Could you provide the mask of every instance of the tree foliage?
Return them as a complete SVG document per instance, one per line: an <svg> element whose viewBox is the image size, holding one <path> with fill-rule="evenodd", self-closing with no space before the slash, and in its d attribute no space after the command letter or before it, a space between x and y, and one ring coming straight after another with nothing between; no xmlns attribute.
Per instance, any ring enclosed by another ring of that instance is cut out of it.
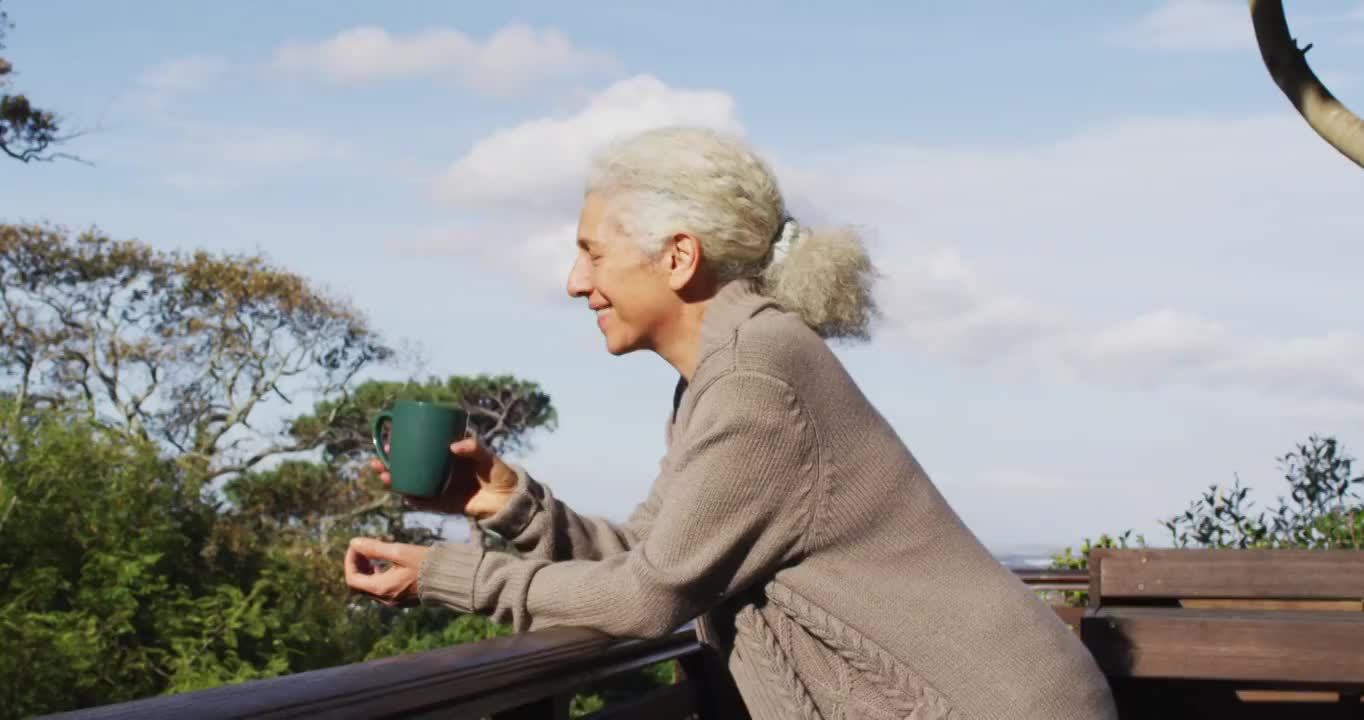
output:
<svg viewBox="0 0 1364 720"><path fill-rule="evenodd" d="M1336 438L1313 436L1278 459L1289 492L1267 510L1255 512L1248 488L1242 486L1238 477L1228 491L1212 485L1182 513L1169 519L1164 523L1177 547L1248 548L1298 547L1364 549L1364 513L1357 490L1364 477L1354 474L1354 459L1342 451Z"/></svg>
<svg viewBox="0 0 1364 720"><path fill-rule="evenodd" d="M6 639L0 661L0 716L21 716L245 680L331 664L335 658L359 656L378 628L374 622L338 623L349 600L319 593L306 577L264 545L228 551L218 543L219 516L177 465L144 440L63 411L44 411L39 417L6 423L6 462L0 464L0 505L6 508L0 530L0 631Z"/></svg>
<svg viewBox="0 0 1364 720"><path fill-rule="evenodd" d="M270 426L261 408L273 400L287 405L296 397L342 398L358 372L392 355L362 318L345 303L319 292L300 276L271 266L262 257L165 252L135 241L115 240L95 231L72 235L55 228L31 225L0 225L0 372L9 375L20 406L72 407L105 426L125 428L141 439L167 445L208 478L246 471L274 455L311 449L311 436L286 437L287 426Z"/></svg>
<svg viewBox="0 0 1364 720"><path fill-rule="evenodd" d="M447 377L399 382L359 381L357 376L390 353L354 310L258 257L171 253L91 232L73 236L47 227L0 225L0 638L0 718L25 716L221 685L482 639L510 631L484 619L429 608L389 609L352 594L340 571L347 540L361 534L423 544L439 539L439 530L416 522L367 468L370 417L400 398L432 399L467 406L485 440L504 450L525 449L535 431L554 428L555 412L549 397L535 383L508 376Z"/></svg>
<svg viewBox="0 0 1364 720"><path fill-rule="evenodd" d="M1357 491L1364 478L1354 472L1354 458L1346 453L1335 438L1314 435L1277 459L1288 493L1278 496L1273 506L1256 512L1249 488L1243 485L1238 476L1227 489L1213 483L1188 505L1187 509L1163 521L1174 547L1258 549L1281 548L1332 549L1364 549L1364 505ZM1101 534L1097 540L1084 539L1076 553L1069 547L1052 557L1052 568L1087 569L1089 552L1097 548L1147 547L1147 540L1129 530L1117 535ZM1067 603L1080 606L1087 600L1086 592L1066 593Z"/></svg>
<svg viewBox="0 0 1364 720"><path fill-rule="evenodd" d="M0 93L0 151L11 158L24 162L51 160L60 157L73 157L65 154L48 152L51 147L71 138L61 134L58 119L54 113L34 106L24 94ZM0 55L0 89L7 89L12 85L14 72L12 63ZM0 51L4 50L5 33L12 27L4 10L0 7Z"/></svg>
<svg viewBox="0 0 1364 720"><path fill-rule="evenodd" d="M557 418L549 396L536 383L505 375L497 376L480 375L393 382L367 382L340 400L329 400L318 403L312 414L295 418L289 432L297 438L307 438L318 444L332 461L348 465L371 452L371 420L378 411L391 408L397 400L419 400L459 406L465 409L481 441L500 454L524 451L530 448L529 429L555 429Z"/></svg>
<svg viewBox="0 0 1364 720"><path fill-rule="evenodd" d="M372 454L371 418L400 399L418 399L489 410L472 415L483 441L500 450L528 447L534 431L554 429L555 412L548 395L535 383L508 376L455 376L417 381L368 381L350 389L341 399L319 401L310 413L292 419L288 432L296 445L321 448L320 460L289 460L269 469L241 474L228 481L222 489L229 506L226 514L237 521L243 543L265 535L278 545L291 547L306 559L325 559L350 538L361 534L398 542L429 543L440 537L434 528L408 522L408 513L399 496L387 491L366 466Z"/></svg>
<svg viewBox="0 0 1364 720"><path fill-rule="evenodd" d="M3 462L0 466L0 635L0 717L18 717L203 688L484 639L510 631L476 616L463 616L432 608L388 609L353 595L344 585L340 571L346 540L355 534L383 532L400 539L435 540L432 530L407 526L405 513L347 513L356 500L343 491L351 483L322 461L293 461L236 476L224 486L222 500L205 490L174 454L138 435L62 406L19 409L13 397L1 402ZM363 472L354 479L375 482Z"/></svg>

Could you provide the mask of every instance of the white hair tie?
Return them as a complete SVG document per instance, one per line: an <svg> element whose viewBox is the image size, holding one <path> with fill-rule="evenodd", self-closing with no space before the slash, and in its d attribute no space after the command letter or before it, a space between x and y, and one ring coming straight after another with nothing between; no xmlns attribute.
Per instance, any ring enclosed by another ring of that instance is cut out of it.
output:
<svg viewBox="0 0 1364 720"><path fill-rule="evenodd" d="M788 253L799 234L799 225L793 218L787 217L781 224L772 247L772 263L781 262Z"/></svg>

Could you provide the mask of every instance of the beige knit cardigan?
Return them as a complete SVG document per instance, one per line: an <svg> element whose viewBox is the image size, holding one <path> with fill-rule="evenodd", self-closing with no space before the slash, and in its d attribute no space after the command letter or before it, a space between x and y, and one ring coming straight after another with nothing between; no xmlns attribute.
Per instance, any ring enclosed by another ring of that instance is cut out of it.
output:
<svg viewBox="0 0 1364 720"><path fill-rule="evenodd" d="M667 449L649 496L623 524L578 515L518 467L519 485L507 508L476 526L472 542L433 545L419 573L421 601L490 616L521 631L561 625L584 626L622 637L655 637L697 618L699 634L725 660L750 714L757 719L850 718L1097 720L1117 718L1108 684L1081 643L1047 606L991 555L960 520L888 423L878 414L825 343L794 315L778 308L748 280L728 283L706 309L699 364L690 382L679 382L667 428ZM488 536L505 538L506 550L489 549Z"/></svg>

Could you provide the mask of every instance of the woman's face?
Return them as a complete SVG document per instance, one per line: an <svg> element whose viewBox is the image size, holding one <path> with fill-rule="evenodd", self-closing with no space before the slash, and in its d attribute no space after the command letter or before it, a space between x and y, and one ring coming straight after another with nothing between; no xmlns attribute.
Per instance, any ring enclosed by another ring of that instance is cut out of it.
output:
<svg viewBox="0 0 1364 720"><path fill-rule="evenodd" d="M596 312L598 326L605 338L608 352L619 355L642 349L657 349L657 340L678 311L681 302L669 283L666 252L654 258L645 253L636 241L620 232L617 223L605 220L605 201L596 193L589 193L585 199L579 218L576 260L568 277L567 290L570 296L587 298L589 308Z"/></svg>

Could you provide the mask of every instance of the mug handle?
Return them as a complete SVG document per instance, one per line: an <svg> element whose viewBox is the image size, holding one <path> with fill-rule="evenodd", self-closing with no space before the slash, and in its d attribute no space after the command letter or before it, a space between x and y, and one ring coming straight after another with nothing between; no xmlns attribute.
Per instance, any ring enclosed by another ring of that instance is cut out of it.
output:
<svg viewBox="0 0 1364 720"><path fill-rule="evenodd" d="M372 424L372 440L375 451L385 468L391 470L390 460L388 454L384 449L381 437L381 426L385 420L389 421L391 426L393 417L390 411L383 411L376 415Z"/></svg>

